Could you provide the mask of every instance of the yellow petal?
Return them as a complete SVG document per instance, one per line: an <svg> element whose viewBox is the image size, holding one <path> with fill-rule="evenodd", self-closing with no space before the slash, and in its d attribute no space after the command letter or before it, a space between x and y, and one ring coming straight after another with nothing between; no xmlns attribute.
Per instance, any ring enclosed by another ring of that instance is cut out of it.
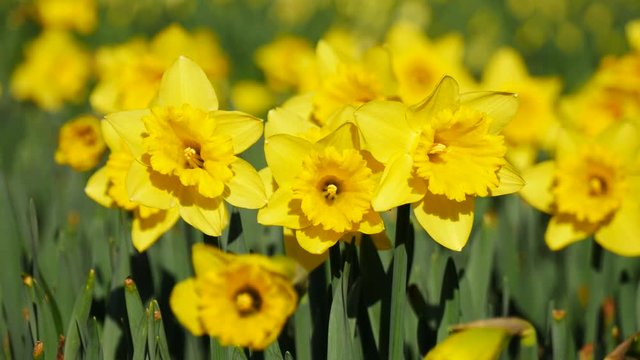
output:
<svg viewBox="0 0 640 360"><path fill-rule="evenodd" d="M212 272L218 271L226 267L228 263L236 258L233 254L226 253L218 248L202 243L197 243L192 246L192 263L196 277L200 277L208 272Z"/></svg>
<svg viewBox="0 0 640 360"><path fill-rule="evenodd" d="M385 228L384 223L380 214L372 210L363 215L363 219L358 225L357 230L363 233L368 234L376 234L384 231Z"/></svg>
<svg viewBox="0 0 640 360"><path fill-rule="evenodd" d="M554 178L555 169L556 165L554 161L545 161L534 166L524 171L522 175L525 183L519 193L525 201L535 208L546 213L551 213L554 200L552 189Z"/></svg>
<svg viewBox="0 0 640 360"><path fill-rule="evenodd" d="M517 94L502 92L471 92L460 95L460 103L476 110L487 114L493 121L490 126L489 132L493 134L498 134L516 114L519 105L519 101Z"/></svg>
<svg viewBox="0 0 640 360"><path fill-rule="evenodd" d="M458 83L451 76L445 76L440 82L432 93L428 97L416 104L410 107L412 115L409 118L409 122L414 129L421 129L424 125L428 124L432 116L444 109L452 107L457 108L459 105L459 99L460 99Z"/></svg>
<svg viewBox="0 0 640 360"><path fill-rule="evenodd" d="M329 252L324 252L321 254L312 254L300 246L292 230L284 228L284 239L285 255L294 259L308 271L311 271L323 263L329 257Z"/></svg>
<svg viewBox="0 0 640 360"><path fill-rule="evenodd" d="M297 173L294 169L300 169L302 165L302 161L313 148L313 144L304 139L289 135L282 134L272 136L265 140L265 155L267 163L271 169L274 178L279 186L284 186L294 180Z"/></svg>
<svg viewBox="0 0 640 360"><path fill-rule="evenodd" d="M216 122L216 133L229 136L232 140L234 154L237 154L245 150L256 142L262 134L263 130L263 125L262 120L248 114L236 111L219 111L212 112Z"/></svg>
<svg viewBox="0 0 640 360"><path fill-rule="evenodd" d="M161 106L172 106L179 107L185 104L189 104L196 108L203 110L218 110L218 100L212 85L204 72L198 64L186 57L180 56L165 72L162 78L159 90L157 103Z"/></svg>
<svg viewBox="0 0 640 360"><path fill-rule="evenodd" d="M283 107L279 107L269 111L268 116L268 120L265 125L265 129L264 134L265 138L278 134L287 134L297 136L301 136L306 133L311 129L317 126L310 121L306 121L303 117L287 108Z"/></svg>
<svg viewBox="0 0 640 360"><path fill-rule="evenodd" d="M341 62L338 56L332 47L325 40L319 40L316 49L316 54L318 61L319 71L322 76L325 76L336 72L338 67Z"/></svg>
<svg viewBox="0 0 640 360"><path fill-rule="evenodd" d="M608 127L608 128L598 135L597 141L615 152L617 156L629 162L634 161L637 157L639 141L638 136L638 129L634 124L627 122L616 122Z"/></svg>
<svg viewBox="0 0 640 360"><path fill-rule="evenodd" d="M309 226L295 231L296 238L300 246L307 251L313 254L321 254L325 252L339 240L343 234L328 230L323 230L321 226Z"/></svg>
<svg viewBox="0 0 640 360"><path fill-rule="evenodd" d="M547 227L545 234L545 240L549 248L554 251L562 249L572 243L583 239L592 234L596 229L595 225L583 222L579 222L575 219L562 215L556 215L551 218Z"/></svg>
<svg viewBox="0 0 640 360"><path fill-rule="evenodd" d="M160 209L167 209L176 205L176 199L169 190L175 185L177 180L168 176L160 174L156 172L136 161L133 161L127 174L126 183L127 192L131 201L150 207Z"/></svg>
<svg viewBox="0 0 640 360"><path fill-rule="evenodd" d="M199 304L199 299L196 292L195 279L193 278L189 278L176 284L171 293L170 298L170 306L178 321L194 335L199 336L204 334L203 326L201 325L198 308Z"/></svg>
<svg viewBox="0 0 640 360"><path fill-rule="evenodd" d="M426 192L426 184L421 180L412 176L413 160L409 154L404 154L399 156L385 169L378 187L374 195L372 202L373 208L377 211L385 211L403 204L416 202L420 200Z"/></svg>
<svg viewBox="0 0 640 360"><path fill-rule="evenodd" d="M511 164L507 163L502 166L498 172L498 178L500 182L499 186L494 189L490 189L491 196L496 196L514 193L522 189L525 184L524 179L519 175L517 171Z"/></svg>
<svg viewBox="0 0 640 360"><path fill-rule="evenodd" d="M460 252L467 242L473 225L475 197L467 197L466 201L459 202L450 200L443 195L435 195L428 192L423 200L413 205L414 213L418 221L434 240L447 248Z"/></svg>
<svg viewBox="0 0 640 360"><path fill-rule="evenodd" d="M149 115L151 112L147 109L139 110L125 111L109 114L105 118L122 139L124 140L129 147L133 155L139 160L145 150L143 144L143 136L146 132L146 129L142 120L143 117Z"/></svg>
<svg viewBox="0 0 640 360"><path fill-rule="evenodd" d="M515 81L522 81L528 77L528 70L522 58L518 52L511 48L506 47L502 47L495 52L485 67L483 74L483 79L493 84L500 84L499 86L512 83ZM494 89L497 90L509 90L507 89Z"/></svg>
<svg viewBox="0 0 640 360"><path fill-rule="evenodd" d="M107 176L107 171L106 167L102 167L95 172L89 179L86 185L84 190L86 195L93 200L99 204L105 207L109 207L113 206L114 202L112 198L107 195L107 191L109 183L109 180Z"/></svg>
<svg viewBox="0 0 640 360"><path fill-rule="evenodd" d="M413 132L408 123L406 117L407 110L405 105L399 102L387 101L372 101L363 105L355 111L355 115L356 123L365 140L365 147L370 150L376 159L386 164L391 158L399 153L406 153L410 151L413 140L419 134Z"/></svg>
<svg viewBox="0 0 640 360"><path fill-rule="evenodd" d="M281 226L293 229L299 229L305 226L308 226L308 220L302 216L302 212L300 208L300 200L296 200L296 202L292 203L292 192L290 188L278 188L269 199L267 205L259 210L257 217L259 223L264 225Z"/></svg>
<svg viewBox="0 0 640 360"><path fill-rule="evenodd" d="M317 142L319 144L326 148L327 147L333 147L339 150L350 149L359 149L359 135L357 129L354 124L350 123L345 123L330 134Z"/></svg>
<svg viewBox="0 0 640 360"><path fill-rule="evenodd" d="M490 360L497 359L508 343L511 336L506 330L495 328L471 328L466 330L454 333L438 344L425 356L424 360L464 360L468 359L485 360Z"/></svg>
<svg viewBox="0 0 640 360"><path fill-rule="evenodd" d="M608 224L603 225L595 234L595 240L604 248L619 255L626 256L640 256L640 242L637 235L640 234L640 207L636 199L627 198Z"/></svg>
<svg viewBox="0 0 640 360"><path fill-rule="evenodd" d="M253 166L244 160L237 158L230 166L234 175L227 184L228 193L225 193L225 200L231 204L237 207L249 209L257 209L262 207L267 203L267 199L263 183L258 173Z"/></svg>
<svg viewBox="0 0 640 360"><path fill-rule="evenodd" d="M183 220L204 233L211 236L221 236L223 229L228 225L229 217L225 205L221 198L207 198L200 195L196 189L185 189L180 196L180 214Z"/></svg>
<svg viewBox="0 0 640 360"><path fill-rule="evenodd" d="M132 242L137 251L142 252L149 248L157 239L174 226L180 216L179 212L177 208L173 208L166 210L158 211L147 217L142 217L138 211L136 211L134 217L132 225Z"/></svg>
<svg viewBox="0 0 640 360"><path fill-rule="evenodd" d="M271 170L268 166L258 171L258 173L262 181L265 191L267 198L270 198L273 194L277 188L277 184L275 183L272 175Z"/></svg>
<svg viewBox="0 0 640 360"><path fill-rule="evenodd" d="M101 124L102 135L104 140L111 152L118 152L123 151L122 149L124 141L118 133L113 127L109 121L104 119L100 122Z"/></svg>

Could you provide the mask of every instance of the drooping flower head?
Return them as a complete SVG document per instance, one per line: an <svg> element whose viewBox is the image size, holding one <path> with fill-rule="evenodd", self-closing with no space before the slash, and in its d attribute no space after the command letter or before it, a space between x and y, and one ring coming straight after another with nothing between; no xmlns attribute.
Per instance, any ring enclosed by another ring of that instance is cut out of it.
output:
<svg viewBox="0 0 640 360"><path fill-rule="evenodd" d="M99 120L93 116L89 115L84 115L73 119L64 124L59 131L58 142L58 147L54 156L56 163L63 165L68 165L78 171L86 171L91 169L99 163L106 148L105 142L103 138Z"/></svg>
<svg viewBox="0 0 640 360"><path fill-rule="evenodd" d="M242 208L261 208L266 202L264 188L257 172L249 163L235 156L256 142L262 132L262 121L245 113L218 110L217 97L206 75L197 64L185 57L181 57L164 73L155 105L148 109L119 112L107 115L106 119L130 148L135 160L128 169L126 187L130 200L146 206L161 209L178 208L184 220L208 235L219 236L228 222L228 216L224 201Z"/></svg>
<svg viewBox="0 0 640 360"><path fill-rule="evenodd" d="M196 243L192 250L192 259L196 277L186 279L175 286L170 298L170 305L180 323L196 336L205 334L218 339L222 345L246 347L256 350L262 350L276 340L288 318L295 310L298 298L293 286L298 269L293 261L283 257L272 259L259 255L236 255L225 253L214 247Z"/></svg>
<svg viewBox="0 0 640 360"><path fill-rule="evenodd" d="M70 33L58 30L46 30L26 46L24 61L16 67L12 75L10 87L12 95L19 100L32 100L36 105L45 110L52 111L59 110L67 101L76 103L82 101L86 83L92 71L91 56L73 37Z"/></svg>
<svg viewBox="0 0 640 360"><path fill-rule="evenodd" d="M546 244L554 251L594 234L596 241L606 249L624 256L636 256L640 254L640 242L634 240L633 234L640 230L640 177L637 167L638 144L637 129L628 123L620 123L610 127L595 138L589 138L569 132L563 133L558 144L556 160L545 161L524 172L523 176L528 184L519 192L524 199L536 208L552 215L545 233Z"/></svg>
<svg viewBox="0 0 640 360"><path fill-rule="evenodd" d="M106 143L111 151L105 165L94 173L89 179L85 187L85 193L93 200L105 207L116 207L133 213L131 236L134 247L141 252L153 245L158 238L175 225L180 217L178 208L162 209L151 208L131 201L127 192L126 181L128 171L135 159L129 148L107 121L101 121L101 127Z"/></svg>
<svg viewBox="0 0 640 360"><path fill-rule="evenodd" d="M506 148L503 136L498 133L514 114L517 108L517 99L514 94L487 92L459 94L457 82L449 77L445 77L432 95L415 105L409 107L400 102L388 101L375 101L365 104L356 111L356 122L364 137L366 145L376 159L385 165L384 173L372 201L374 210L382 211L411 202L417 219L434 240L451 249L461 250L467 242L473 222L473 211L476 196L492 196L516 192L522 185L522 181L505 159Z"/></svg>
<svg viewBox="0 0 640 360"><path fill-rule="evenodd" d="M359 136L353 124L346 123L329 135L316 142L311 142L303 138L285 134L273 135L265 141L265 156L278 187L271 197L267 206L259 211L258 220L261 224L283 226L294 230L297 241L306 251L316 254L323 253L340 239L350 239L355 233L376 234L384 231L384 225L379 215L372 209L371 200L376 184L376 176L380 171L368 154L360 149Z"/></svg>

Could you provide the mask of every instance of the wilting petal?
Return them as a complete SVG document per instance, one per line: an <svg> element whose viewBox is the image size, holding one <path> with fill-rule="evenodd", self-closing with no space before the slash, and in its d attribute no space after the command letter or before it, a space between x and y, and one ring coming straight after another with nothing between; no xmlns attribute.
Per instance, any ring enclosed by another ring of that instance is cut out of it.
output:
<svg viewBox="0 0 640 360"><path fill-rule="evenodd" d="M456 110L459 105L460 99L458 83L454 79L449 76L445 76L439 83L434 91L426 98L417 104L410 107L411 116L407 117L412 128L417 130L421 129L424 125L429 124L431 118L437 113L446 108L452 107Z"/></svg>
<svg viewBox="0 0 640 360"><path fill-rule="evenodd" d="M640 255L640 241L638 241L638 234L640 234L640 207L635 199L626 199L622 206L617 210L609 223L602 226L595 234L595 240L604 248L614 253L624 256L636 256Z"/></svg>
<svg viewBox="0 0 640 360"><path fill-rule="evenodd" d="M303 160L306 156L313 148L313 144L304 139L289 135L282 134L275 135L265 140L265 157L275 179L279 186L284 186L294 179L297 174L297 169L301 168Z"/></svg>
<svg viewBox="0 0 640 360"><path fill-rule="evenodd" d="M498 178L500 182L499 186L494 189L490 189L490 196L496 196L514 193L522 189L525 184L524 179L520 176L515 168L511 164L507 163L502 166L498 172Z"/></svg>
<svg viewBox="0 0 640 360"><path fill-rule="evenodd" d="M257 217L259 223L265 225L271 225L282 226L293 229L299 229L309 224L308 220L300 215L301 214L300 205L300 200L292 200L293 195L290 188L278 188L273 194L269 200L267 205L259 210ZM295 210L294 205L299 208Z"/></svg>
<svg viewBox="0 0 640 360"><path fill-rule="evenodd" d="M220 236L223 229L228 225L229 217L222 198L207 198L202 196L194 189L186 189L181 193L180 200L180 212L182 219L204 233L211 236Z"/></svg>
<svg viewBox="0 0 640 360"><path fill-rule="evenodd" d="M177 208L174 208L166 210L161 210L154 213L147 217L142 217L136 210L132 225L132 241L135 248L140 252L142 252L149 248L158 238L174 226L180 216L179 212Z"/></svg>
<svg viewBox="0 0 640 360"><path fill-rule="evenodd" d="M556 165L554 161L545 161L534 166L524 171L523 176L525 184L520 191L520 195L524 198L524 200L537 209L547 213L551 213L554 200L552 189Z"/></svg>
<svg viewBox="0 0 640 360"><path fill-rule="evenodd" d="M389 101L372 101L363 105L355 111L355 115L356 123L366 142L365 146L373 155L376 159L384 163L390 162L391 158L399 153L407 153L410 151L414 138L418 136L409 126L406 117L407 109L405 105L399 102Z"/></svg>
<svg viewBox="0 0 640 360"><path fill-rule="evenodd" d="M284 239L285 255L294 259L308 271L310 272L324 262L329 257L329 252L324 252L320 254L312 254L300 246L292 230L285 228L284 231Z"/></svg>
<svg viewBox="0 0 640 360"><path fill-rule="evenodd" d="M443 195L435 195L428 192L424 199L413 206L414 213L418 221L434 240L444 246L452 250L461 251L467 242L473 225L475 197L467 197L466 201L459 202L450 200Z"/></svg>
<svg viewBox="0 0 640 360"><path fill-rule="evenodd" d="M517 94L500 92L471 92L462 94L460 100L462 104L488 115L493 121L490 125L489 133L498 134L516 114L519 105L519 101Z"/></svg>
<svg viewBox="0 0 640 360"><path fill-rule="evenodd" d="M560 215L553 216L549 222L545 234L545 240L549 248L554 251L559 250L574 242L581 240L592 234L596 230L596 225L583 222L578 222L575 218L559 214Z"/></svg>
<svg viewBox="0 0 640 360"><path fill-rule="evenodd" d="M261 119L255 117L245 113L234 111L218 111L212 112L216 122L216 133L229 136L233 143L233 150L235 155L245 150L252 145L259 139L263 132L263 123Z"/></svg>
<svg viewBox="0 0 640 360"><path fill-rule="evenodd" d="M312 254L321 254L325 252L341 238L342 234L331 230L325 230L320 226L309 226L305 228L295 231L296 238L301 247Z"/></svg>
<svg viewBox="0 0 640 360"><path fill-rule="evenodd" d="M93 200L99 204L105 207L109 207L113 206L114 202L112 198L107 195L109 180L107 176L107 167L102 167L95 172L89 179L86 185L84 190L86 195Z"/></svg>
<svg viewBox="0 0 640 360"><path fill-rule="evenodd" d="M267 199L263 183L258 173L250 163L238 158L229 166L234 174L230 181L226 184L229 194L225 193L225 200L236 207L251 209L257 209L262 207L267 203Z"/></svg>
<svg viewBox="0 0 640 360"><path fill-rule="evenodd" d="M176 284L171 293L170 298L170 305L172 310L179 322L193 334L199 336L204 334L204 330L201 324L199 316L199 299L196 290L196 282L194 278L189 278Z"/></svg>
<svg viewBox="0 0 640 360"><path fill-rule="evenodd" d="M145 109L143 110L123 111L109 114L105 116L105 120L109 123L122 139L126 142L135 158L140 159L145 150L143 144L143 135L146 131L142 118L150 114L150 110ZM113 143L115 141L109 141Z"/></svg>
<svg viewBox="0 0 640 360"><path fill-rule="evenodd" d="M413 203L420 200L426 192L426 184L421 180L412 176L413 161L410 155L404 154L397 157L385 170L372 201L373 208L377 211L385 211L403 204L409 203Z"/></svg>
<svg viewBox="0 0 640 360"><path fill-rule="evenodd" d="M168 209L176 205L176 200L170 190L176 184L176 179L158 173L143 165L136 161L133 161L127 174L126 183L127 191L131 201L150 207L160 209Z"/></svg>
<svg viewBox="0 0 640 360"><path fill-rule="evenodd" d="M201 277L208 272L214 271L218 271L226 267L229 262L233 260L234 255L226 253L215 247L201 243L197 243L192 246L192 260L194 271L197 277Z"/></svg>
<svg viewBox="0 0 640 360"><path fill-rule="evenodd" d="M218 110L218 100L212 85L203 70L194 62L185 56L180 56L165 72L161 81L157 102L159 106L171 106L180 107L184 104L188 104L196 108L203 110Z"/></svg>

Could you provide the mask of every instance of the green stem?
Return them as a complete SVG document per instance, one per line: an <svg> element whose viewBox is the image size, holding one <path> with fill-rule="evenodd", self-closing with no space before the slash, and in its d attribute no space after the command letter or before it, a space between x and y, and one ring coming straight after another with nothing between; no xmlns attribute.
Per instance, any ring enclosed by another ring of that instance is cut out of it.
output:
<svg viewBox="0 0 640 360"><path fill-rule="evenodd" d="M412 230L410 222L410 204L405 204L397 208L397 213L395 237L395 245L393 257L392 280L391 305L389 342L389 359L399 359L403 358L404 338L404 317L406 309L406 293L408 256L406 247Z"/></svg>

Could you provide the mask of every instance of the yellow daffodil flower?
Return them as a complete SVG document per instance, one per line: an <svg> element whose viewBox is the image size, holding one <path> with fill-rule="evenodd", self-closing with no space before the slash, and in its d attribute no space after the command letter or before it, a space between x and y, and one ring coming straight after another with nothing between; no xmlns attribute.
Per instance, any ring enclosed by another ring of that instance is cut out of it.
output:
<svg viewBox="0 0 640 360"><path fill-rule="evenodd" d="M277 225L295 230L296 239L302 248L313 254L321 254L341 239L349 240L355 233L376 234L384 230L383 220L371 207L371 200L376 184L376 175L380 170L368 154L360 150L359 139L355 125L346 123L334 132L314 143L299 137L283 134L271 136L265 142L265 156L278 188L270 198L267 206L258 211L258 222L265 225Z"/></svg>
<svg viewBox="0 0 640 360"><path fill-rule="evenodd" d="M128 171L135 159L129 148L107 121L102 121L102 131L105 141L111 152L105 166L95 172L89 179L85 188L85 194L104 207L118 207L133 213L132 229L131 234L133 245L140 252L144 251L152 245L163 234L173 227L180 217L178 207L165 210L150 208L130 201L126 186L126 179Z"/></svg>
<svg viewBox="0 0 640 360"><path fill-rule="evenodd" d="M64 124L59 131L58 142L58 147L55 153L54 158L56 162L61 165L68 165L78 171L86 171L91 169L99 163L106 148L105 142L103 139L99 120L93 116L89 115L84 115L73 119Z"/></svg>
<svg viewBox="0 0 640 360"><path fill-rule="evenodd" d="M170 297L170 305L179 322L195 335L206 335L217 338L222 345L246 347L256 350L262 350L276 340L288 318L295 310L298 298L293 286L297 270L295 262L283 257L272 259L259 255L234 255L225 253L214 247L202 244L195 244L192 250L192 259L196 277L183 280L174 287Z"/></svg>
<svg viewBox="0 0 640 360"><path fill-rule="evenodd" d="M625 26L625 30L627 37L627 39L632 49L637 52L640 52L640 19L637 19L630 22Z"/></svg>
<svg viewBox="0 0 640 360"><path fill-rule="evenodd" d="M315 88L317 82L315 64L315 53L312 45L306 39L293 36L284 36L276 39L258 49L255 54L255 62L265 75L268 84L274 91L285 91L293 89L301 93Z"/></svg>
<svg viewBox="0 0 640 360"><path fill-rule="evenodd" d="M13 96L20 100L31 100L44 110L51 111L60 109L66 101L77 102L82 101L86 83L91 73L91 56L74 39L72 35L66 32L55 30L46 30L26 47L24 61L14 70L10 85Z"/></svg>
<svg viewBox="0 0 640 360"><path fill-rule="evenodd" d="M227 57L223 53L215 37L210 31L202 29L190 33L177 24L172 24L160 32L149 42L142 39L133 39L124 44L99 48L96 55L97 73L99 80L90 96L90 101L93 108L102 113L137 109L145 107L151 102L158 91L163 72L181 55L189 57L201 66L211 81L216 85L221 84L228 74L229 67Z"/></svg>
<svg viewBox="0 0 640 360"><path fill-rule="evenodd" d="M272 90L263 84L263 83L251 80L244 80L236 83L232 86L231 93L231 99L234 109L259 116L264 114L275 104L275 95Z"/></svg>
<svg viewBox="0 0 640 360"><path fill-rule="evenodd" d="M513 162L517 168L523 169L533 164L540 148L549 149L553 131L558 127L555 111L555 103L560 90L560 82L558 78L551 77L545 78L530 76L523 59L515 50L508 48L502 48L495 53L485 68L483 76L483 88L518 93L519 103L518 111L512 120L502 131L509 149L506 157Z"/></svg>
<svg viewBox="0 0 640 360"><path fill-rule="evenodd" d="M481 92L459 94L457 82L449 77L445 77L431 96L412 106L407 106L400 102L388 101L373 101L362 106L355 112L356 122L366 142L366 146L377 160L386 166L380 184L372 200L373 210L384 211L403 204L411 203L417 220L435 241L450 249L461 250L467 242L473 223L475 197L493 196L517 192L524 183L505 159L506 148L503 136L498 134L517 111L517 97L509 93Z"/></svg>
<svg viewBox="0 0 640 360"><path fill-rule="evenodd" d="M208 235L219 236L228 223L228 215L224 201L241 208L259 208L266 204L265 191L257 171L247 162L236 156L257 141L263 131L262 121L245 113L219 110L216 94L205 73L197 64L185 57L180 57L163 75L156 103L149 109L125 111L107 115L106 119L130 148L135 160L128 170L126 186L130 200L145 206L160 209L178 208L182 219Z"/></svg>
<svg viewBox="0 0 640 360"><path fill-rule="evenodd" d="M38 19L44 28L50 29L71 30L76 30L82 33L88 33L94 30L97 22L97 4L95 0L36 0L34 4Z"/></svg>
<svg viewBox="0 0 640 360"><path fill-rule="evenodd" d="M610 127L595 138L588 138L570 133L561 136L558 146L556 159L543 162L524 172L523 176L528 184L519 192L525 200L536 208L552 215L545 233L546 244L553 250L559 250L572 243L593 235L598 243L605 249L624 256L640 256L640 242L634 241L631 235L640 231L640 177L637 170L638 140L637 129L628 123L620 123Z"/></svg>
<svg viewBox="0 0 640 360"><path fill-rule="evenodd" d="M457 79L463 88L468 91L476 87L473 78L463 64L463 44L462 39L459 35L453 34L448 35L434 41L429 40L417 25L407 22L400 22L391 27L386 37L386 42L391 54L394 73L398 82L398 94L405 104L415 104L430 94L443 76L449 75Z"/></svg>

